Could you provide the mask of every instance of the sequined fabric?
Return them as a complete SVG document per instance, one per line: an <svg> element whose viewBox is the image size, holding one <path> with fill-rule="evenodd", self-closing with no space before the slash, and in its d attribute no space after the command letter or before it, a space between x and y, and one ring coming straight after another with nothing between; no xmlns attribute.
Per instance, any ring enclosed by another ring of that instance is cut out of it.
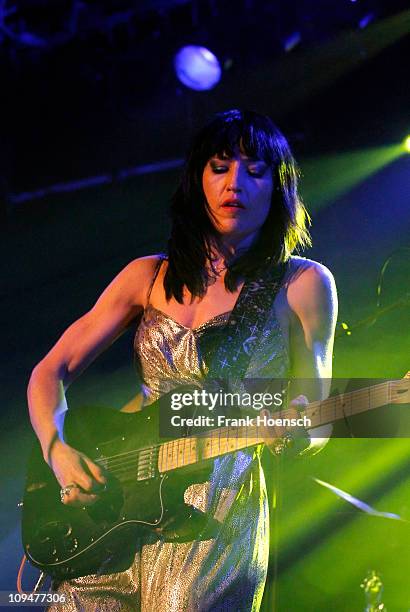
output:
<svg viewBox="0 0 410 612"><path fill-rule="evenodd" d="M235 452L216 459L210 481L190 486L185 493L185 502L207 511L209 518L221 524L212 539L180 543L166 543L150 535L140 540L134 563L127 571L114 574L86 576L59 584L58 591L66 594L67 604L56 607L54 611L69 612L80 610L86 612L138 611L145 612L257 612L261 602L266 574L269 550L269 519L264 478L259 459L260 449ZM196 382L206 375L210 356L229 317L229 313L221 314L193 330L186 327L149 304L136 332L135 343L136 360L147 405L178 384ZM277 319L273 310L266 322L262 340L255 349L248 367L247 376L260 378L285 377L288 371L288 359Z"/></svg>

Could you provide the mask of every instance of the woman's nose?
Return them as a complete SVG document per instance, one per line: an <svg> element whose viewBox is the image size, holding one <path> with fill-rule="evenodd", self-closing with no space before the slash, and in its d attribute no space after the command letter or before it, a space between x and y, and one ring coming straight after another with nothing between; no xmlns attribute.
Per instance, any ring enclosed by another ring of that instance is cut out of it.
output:
<svg viewBox="0 0 410 612"><path fill-rule="evenodd" d="M228 191L232 191L236 192L241 191L241 176L240 169L241 171L240 165L237 161L231 164L230 170L227 176L228 181L227 186Z"/></svg>

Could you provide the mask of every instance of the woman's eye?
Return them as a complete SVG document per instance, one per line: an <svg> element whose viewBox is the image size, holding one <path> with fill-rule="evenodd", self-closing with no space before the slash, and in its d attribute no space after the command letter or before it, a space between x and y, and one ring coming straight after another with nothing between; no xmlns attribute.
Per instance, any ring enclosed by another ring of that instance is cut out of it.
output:
<svg viewBox="0 0 410 612"><path fill-rule="evenodd" d="M251 176L256 178L260 178L264 175L265 171L265 169L258 168L248 167L248 172Z"/></svg>
<svg viewBox="0 0 410 612"><path fill-rule="evenodd" d="M227 171L227 167L226 166L222 166L214 165L212 167L212 171L217 174L223 173Z"/></svg>
<svg viewBox="0 0 410 612"><path fill-rule="evenodd" d="M248 175L254 178L262 178L265 173L267 168L259 165L255 166L250 165L246 167L246 172L247 170ZM221 174L225 173L229 171L229 166L224 164L211 163L211 169L213 173L217 174Z"/></svg>

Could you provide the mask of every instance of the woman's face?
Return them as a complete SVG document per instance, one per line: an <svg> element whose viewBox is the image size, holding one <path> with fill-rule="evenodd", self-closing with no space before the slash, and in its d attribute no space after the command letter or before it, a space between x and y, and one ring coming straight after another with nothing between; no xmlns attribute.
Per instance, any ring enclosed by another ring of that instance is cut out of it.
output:
<svg viewBox="0 0 410 612"><path fill-rule="evenodd" d="M273 187L273 180L271 168L264 161L250 158L238 149L234 153L233 157L222 156L222 158L215 156L208 161L203 171L202 186L209 208L210 217L218 232L230 242L248 245L253 241L266 219L270 209Z"/></svg>

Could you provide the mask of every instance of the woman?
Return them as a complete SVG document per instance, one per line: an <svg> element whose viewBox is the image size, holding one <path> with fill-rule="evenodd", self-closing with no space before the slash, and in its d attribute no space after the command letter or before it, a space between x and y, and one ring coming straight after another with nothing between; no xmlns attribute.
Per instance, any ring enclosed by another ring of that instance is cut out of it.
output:
<svg viewBox="0 0 410 612"><path fill-rule="evenodd" d="M66 408L63 390L136 319L140 320L134 341L143 389L132 409L142 408L179 383L196 382L206 376L216 350L226 339L227 325L244 283L256 278L260 270L272 265L283 270L272 307L265 314L263 332L251 348L246 378L314 378L316 399L327 394L322 379L331 377L331 358L336 312L336 295L331 273L321 264L290 255L296 247L309 245L305 211L297 194L297 170L286 140L268 118L257 113L232 110L217 115L194 139L181 182L172 202L172 228L167 257L153 255L132 261L112 282L89 312L75 322L34 370L29 385L30 416L46 459L63 490L63 503L79 507L94 503L106 480L103 471L86 456L63 442L61 418ZM58 586L67 595L68 603L62 610L155 610L174 611L259 610L268 562L268 514L263 474L260 467L259 448L225 455L216 460L209 482L190 486L185 493L185 501L208 513L213 526L213 534L184 543L170 543L154 537L141 540L134 563L127 572L98 576L86 576Z"/></svg>

